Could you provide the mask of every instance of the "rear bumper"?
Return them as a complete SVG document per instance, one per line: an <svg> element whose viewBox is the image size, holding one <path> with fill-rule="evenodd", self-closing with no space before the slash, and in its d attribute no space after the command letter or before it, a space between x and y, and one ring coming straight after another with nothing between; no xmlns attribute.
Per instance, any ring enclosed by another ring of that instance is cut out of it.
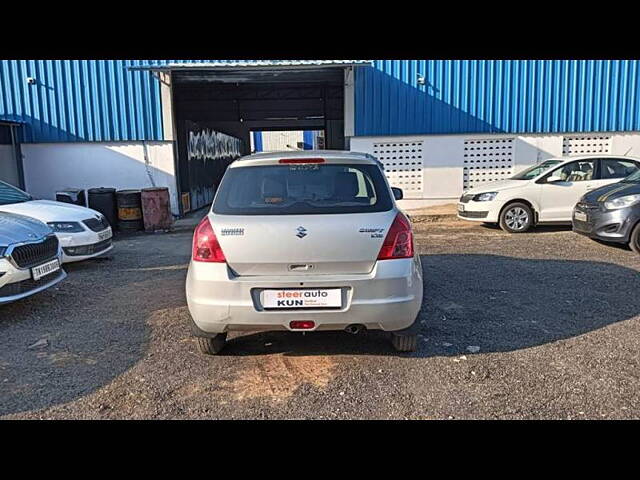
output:
<svg viewBox="0 0 640 480"><path fill-rule="evenodd" d="M572 227L574 232L596 239L604 241L625 244L629 242L631 232L633 228L640 220L640 210L636 207L614 210L602 210L599 208L586 208L579 205L575 207L572 218ZM576 220L576 214L578 212L588 215L586 221Z"/></svg>
<svg viewBox="0 0 640 480"><path fill-rule="evenodd" d="M290 330L289 323L293 320L311 320L315 322L315 330L341 330L352 324L363 324L369 329L378 329L390 331L401 330L412 325L420 309L423 293L422 274L419 258L378 261L372 272L365 275L306 275L267 277L233 277L225 264L191 262L186 280L186 293L188 306L195 326L194 333L202 335L220 333L233 330ZM261 305L261 295L264 289L275 288L337 288L342 290L342 308L334 310L264 310Z"/></svg>

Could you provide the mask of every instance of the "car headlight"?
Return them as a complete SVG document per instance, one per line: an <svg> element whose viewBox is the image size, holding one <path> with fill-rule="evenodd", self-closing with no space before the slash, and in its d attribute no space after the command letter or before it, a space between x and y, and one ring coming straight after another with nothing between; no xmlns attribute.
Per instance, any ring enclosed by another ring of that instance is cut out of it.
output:
<svg viewBox="0 0 640 480"><path fill-rule="evenodd" d="M494 200L498 193L499 192L486 192L488 193L483 193L475 195L473 198L474 201L490 201Z"/></svg>
<svg viewBox="0 0 640 480"><path fill-rule="evenodd" d="M632 195L629 195L616 198L616 199L605 201L604 205L606 209L612 210L613 209L619 209L628 207L636 204L640 202L640 194L636 194Z"/></svg>
<svg viewBox="0 0 640 480"><path fill-rule="evenodd" d="M62 233L76 233L84 231L83 227L77 222L49 222L47 223L55 232Z"/></svg>

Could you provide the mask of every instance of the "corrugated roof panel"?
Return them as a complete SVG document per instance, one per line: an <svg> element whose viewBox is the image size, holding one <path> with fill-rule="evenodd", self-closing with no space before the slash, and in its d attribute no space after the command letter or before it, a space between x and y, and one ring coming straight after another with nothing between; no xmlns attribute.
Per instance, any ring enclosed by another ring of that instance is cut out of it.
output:
<svg viewBox="0 0 640 480"><path fill-rule="evenodd" d="M166 61L151 61L147 64L143 64L130 67L132 69L200 69L245 68L280 67L312 67L319 66L323 67L334 66L342 67L352 65L358 65L363 66L372 64L372 60L168 60Z"/></svg>

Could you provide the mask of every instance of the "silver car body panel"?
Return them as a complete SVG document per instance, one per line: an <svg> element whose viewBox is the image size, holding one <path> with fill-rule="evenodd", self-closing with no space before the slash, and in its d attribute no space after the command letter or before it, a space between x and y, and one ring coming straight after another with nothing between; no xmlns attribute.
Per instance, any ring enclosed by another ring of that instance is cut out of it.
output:
<svg viewBox="0 0 640 480"><path fill-rule="evenodd" d="M222 215L209 212L208 217L228 263L211 263L191 261L186 279L186 293L189 310L196 326L204 333L212 334L235 330L290 329L289 322L293 320L314 320L316 330L340 330L351 324L362 324L368 328L392 331L407 328L413 324L420 310L423 294L422 267L417 253L411 258L377 260L378 254L389 229L399 211L395 204L391 190L385 181L393 203L391 210L379 212L299 215ZM264 310L263 305L264 291L268 289L310 289L315 288L340 288L343 306L332 309ZM253 166L275 164L282 158L323 157L326 163L354 164L359 163L381 165L372 156L350 152L307 151L261 154L242 158L231 164L230 168L249 168Z"/></svg>

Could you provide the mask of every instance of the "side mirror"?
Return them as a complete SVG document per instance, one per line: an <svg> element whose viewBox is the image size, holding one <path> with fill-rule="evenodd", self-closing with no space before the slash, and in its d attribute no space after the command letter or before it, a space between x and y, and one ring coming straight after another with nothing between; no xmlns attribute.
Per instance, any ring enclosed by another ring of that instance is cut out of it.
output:
<svg viewBox="0 0 640 480"><path fill-rule="evenodd" d="M395 187L391 187L395 200L402 200L403 198L403 193L402 189Z"/></svg>
<svg viewBox="0 0 640 480"><path fill-rule="evenodd" d="M546 183L555 183L565 181L558 175L554 175L556 174L552 175L546 179Z"/></svg>

